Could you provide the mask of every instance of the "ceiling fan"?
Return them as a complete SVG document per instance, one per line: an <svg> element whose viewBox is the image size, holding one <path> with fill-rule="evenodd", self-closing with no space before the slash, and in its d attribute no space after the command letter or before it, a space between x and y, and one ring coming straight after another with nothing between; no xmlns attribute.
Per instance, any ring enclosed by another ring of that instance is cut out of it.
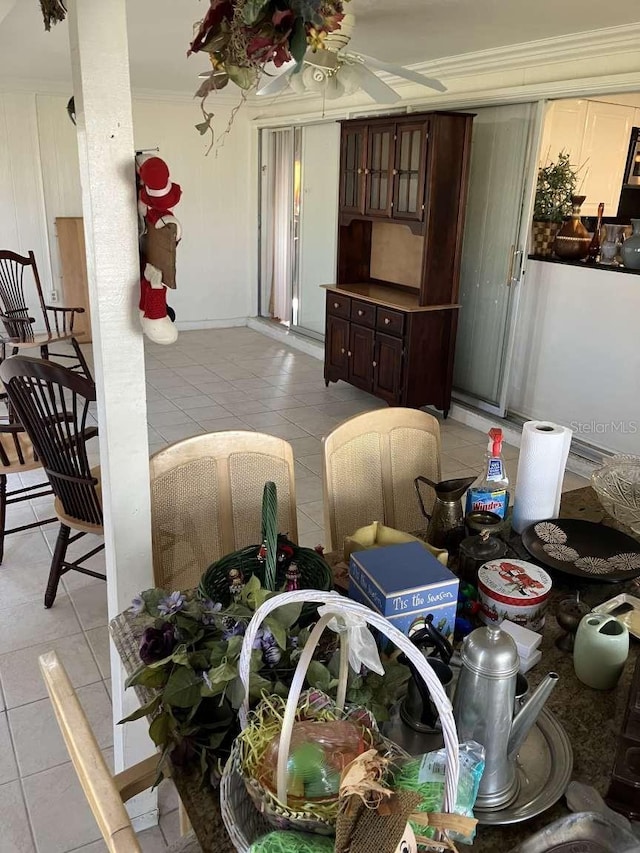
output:
<svg viewBox="0 0 640 853"><path fill-rule="evenodd" d="M322 48L308 49L301 63L291 62L285 72L258 87L257 96L274 96L289 87L299 94L314 93L332 99L352 94L361 89L377 103L386 104L398 102L402 98L395 90L376 75L374 71L383 71L444 93L447 89L440 81L395 64L385 62L358 52L348 50L355 24L355 16L347 13L341 22L339 29L327 34L324 39Z"/></svg>

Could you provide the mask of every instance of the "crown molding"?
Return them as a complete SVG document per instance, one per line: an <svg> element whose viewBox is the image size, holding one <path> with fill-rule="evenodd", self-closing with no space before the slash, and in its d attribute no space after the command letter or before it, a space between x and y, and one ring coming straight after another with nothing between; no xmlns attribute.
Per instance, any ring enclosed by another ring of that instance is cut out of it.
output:
<svg viewBox="0 0 640 853"><path fill-rule="evenodd" d="M622 26L618 26L554 37L416 63L407 67L432 76L436 73L446 77L458 77L472 74L511 70L542 63L557 62L567 62L584 58L624 52L638 52L640 41L640 22Z"/></svg>

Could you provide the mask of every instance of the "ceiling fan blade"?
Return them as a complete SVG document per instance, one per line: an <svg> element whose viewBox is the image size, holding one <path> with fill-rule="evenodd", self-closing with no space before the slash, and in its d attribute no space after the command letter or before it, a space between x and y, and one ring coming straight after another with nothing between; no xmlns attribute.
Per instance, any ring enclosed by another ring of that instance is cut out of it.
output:
<svg viewBox="0 0 640 853"><path fill-rule="evenodd" d="M372 99L378 103L385 104L395 103L401 100L401 96L379 78L368 68L364 64L360 64L359 68L360 76L360 86Z"/></svg>
<svg viewBox="0 0 640 853"><path fill-rule="evenodd" d="M357 54L357 56L372 68L390 73L394 75L428 87L440 92L447 92L446 87L437 79L428 77L420 73L392 63L388 63L363 54Z"/></svg>
<svg viewBox="0 0 640 853"><path fill-rule="evenodd" d="M275 95L285 90L289 83L289 79L298 65L295 65L278 76L270 79L263 85L259 86L256 92L257 96L268 96Z"/></svg>

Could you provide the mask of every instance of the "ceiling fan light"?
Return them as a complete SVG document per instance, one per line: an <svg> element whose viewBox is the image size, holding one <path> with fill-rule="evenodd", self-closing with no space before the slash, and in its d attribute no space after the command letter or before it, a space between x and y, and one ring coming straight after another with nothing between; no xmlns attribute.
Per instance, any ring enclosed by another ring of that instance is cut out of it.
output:
<svg viewBox="0 0 640 853"><path fill-rule="evenodd" d="M342 97L345 93L344 87L336 75L332 75L334 76L327 78L327 79L323 93L322 93L327 100L334 100Z"/></svg>
<svg viewBox="0 0 640 853"><path fill-rule="evenodd" d="M356 64L346 63L340 67L338 74L339 80L343 87L346 95L352 95L361 88L361 75L359 67Z"/></svg>

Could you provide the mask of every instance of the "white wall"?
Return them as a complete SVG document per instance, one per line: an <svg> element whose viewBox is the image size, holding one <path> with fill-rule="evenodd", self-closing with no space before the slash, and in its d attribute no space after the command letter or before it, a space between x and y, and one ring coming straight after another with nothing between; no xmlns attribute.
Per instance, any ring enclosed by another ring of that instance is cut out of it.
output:
<svg viewBox="0 0 640 853"><path fill-rule="evenodd" d="M513 358L509 398L509 409L527 417L554 421L574 428L577 438L607 450L640 453L640 337L638 331L638 318L640 314L640 276L623 273L533 261L529 263L521 297L517 337Z"/></svg>
<svg viewBox="0 0 640 853"><path fill-rule="evenodd" d="M34 251L45 296L51 288L51 276L48 258L48 243L39 158L35 99L20 94L0 93L0 247L26 256L30 249ZM26 275L25 280L25 296L39 327L43 328L35 289L31 275Z"/></svg>
<svg viewBox="0 0 640 853"><path fill-rule="evenodd" d="M253 282L250 249L255 231L250 226L249 184L254 171L248 167L250 139L247 116L240 111L225 145L205 158L206 144L193 127L201 117L195 102L134 99L134 127L136 148L160 147L160 154L169 164L173 179L182 185L183 197L175 211L183 226L184 235L177 254L178 289L168 297L180 323L186 327L244 321L251 312ZM0 244L23 253L34 249L47 299L52 288L59 289L59 264L54 222L57 216L81 216L82 211L75 130L66 113L66 95L0 94L0 191ZM216 109L215 128L218 135L226 128L231 107L225 104Z"/></svg>

